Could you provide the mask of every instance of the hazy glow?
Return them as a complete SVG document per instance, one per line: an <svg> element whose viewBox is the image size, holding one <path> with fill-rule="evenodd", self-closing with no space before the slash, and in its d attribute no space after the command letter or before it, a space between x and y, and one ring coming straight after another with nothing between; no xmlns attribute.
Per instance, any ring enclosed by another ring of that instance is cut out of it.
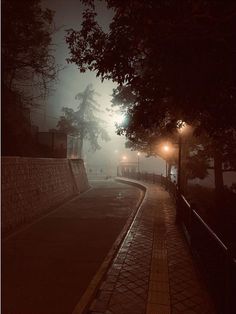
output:
<svg viewBox="0 0 236 314"><path fill-rule="evenodd" d="M76 28L82 23L82 12L84 7L79 1L75 0L62 1L60 0L43 0L43 5L55 11L55 19L54 21L56 25L64 25L58 31L53 34L53 40L56 62L61 65L65 69L59 72L59 78L55 86L53 85L54 92L50 94L49 98L42 103L40 108L34 108L33 114L33 123L38 126L40 131L45 131L55 128L62 113L61 109L64 107L70 107L77 111L78 103L74 96L79 92L82 92L88 84L92 83L95 90L101 95L94 98L101 106L101 112L95 115L106 122L103 126L109 134L111 140L107 142L103 141L98 141L102 148L94 153L87 142L85 142L84 153L84 159L88 172L90 168L97 168L100 174L101 167L109 175L111 171L116 176L117 166L117 162L136 162L138 157L137 151L131 151L125 147L126 137L116 135L116 125L122 124L127 119L127 115L123 114L118 110L111 106L112 95L112 91L118 85L110 80L105 80L101 82L100 78L96 77L96 73L88 71L85 73L81 73L75 64L67 64L66 59L68 56L68 47L65 41L65 29ZM165 165L162 159L158 157L154 157L144 158L144 154L141 153L142 161L142 169L148 172L164 173L165 169ZM113 14L112 10L106 11L106 5L101 1L96 1L96 7L98 14L96 18L102 26L105 31L109 31L108 26L111 20Z"/></svg>
<svg viewBox="0 0 236 314"><path fill-rule="evenodd" d="M163 150L166 152L169 152L170 148L167 144L163 146Z"/></svg>
<svg viewBox="0 0 236 314"><path fill-rule="evenodd" d="M113 120L115 124L119 124L118 125L122 124L125 118L125 116L121 113L118 113L114 114Z"/></svg>

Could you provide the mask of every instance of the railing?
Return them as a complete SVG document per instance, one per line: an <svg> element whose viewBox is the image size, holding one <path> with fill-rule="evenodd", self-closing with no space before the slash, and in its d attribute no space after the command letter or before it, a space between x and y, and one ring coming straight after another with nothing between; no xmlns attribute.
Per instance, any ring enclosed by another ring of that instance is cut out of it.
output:
<svg viewBox="0 0 236 314"><path fill-rule="evenodd" d="M235 300L236 284L236 258L234 258L230 250L204 221L195 210L188 202L183 195L180 194L175 184L164 177L160 175L145 173L135 173L127 172L122 175L124 176L138 180L142 180L160 184L166 188L176 201L176 220L183 228L187 240L193 253L200 265L211 291L216 304L217 309L220 314L231 314L236 313L236 304Z"/></svg>
<svg viewBox="0 0 236 314"><path fill-rule="evenodd" d="M233 294L236 290L236 262L230 250L204 221L199 215L194 208L192 208L183 195L178 195L177 210L178 220L182 225L189 243L193 252L201 266L215 301L219 313L227 314L236 313L236 308Z"/></svg>

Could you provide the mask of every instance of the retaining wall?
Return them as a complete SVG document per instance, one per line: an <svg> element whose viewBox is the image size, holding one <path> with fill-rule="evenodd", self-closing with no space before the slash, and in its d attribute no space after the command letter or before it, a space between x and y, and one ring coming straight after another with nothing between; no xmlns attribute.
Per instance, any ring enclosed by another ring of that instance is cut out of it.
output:
<svg viewBox="0 0 236 314"><path fill-rule="evenodd" d="M83 192L88 189L89 183L88 185L88 180L86 172L83 161L82 159L71 159L70 162L71 172L72 170L74 180L77 190L80 190L78 191Z"/></svg>
<svg viewBox="0 0 236 314"><path fill-rule="evenodd" d="M89 187L85 170L83 160L75 160L48 158L34 158L12 157L2 157L2 235L11 232L21 225L29 222L54 208L67 199L85 190Z"/></svg>

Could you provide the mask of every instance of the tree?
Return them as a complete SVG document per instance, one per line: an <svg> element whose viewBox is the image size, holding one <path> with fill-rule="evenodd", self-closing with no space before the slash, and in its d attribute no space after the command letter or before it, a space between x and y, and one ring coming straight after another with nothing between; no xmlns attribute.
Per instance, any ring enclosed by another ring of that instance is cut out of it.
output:
<svg viewBox="0 0 236 314"><path fill-rule="evenodd" d="M136 95L136 103L143 107L155 108L154 122L163 120L163 114L168 120L171 113L177 116L176 105L178 108L178 115L184 120L199 120L208 130L213 132L219 121L218 114L227 104L225 115L220 125L235 126L235 120L229 114L235 107L234 95L235 63L235 36L233 30L235 23L235 4L232 0L225 3L217 1L139 1L129 0L124 2L111 0L107 0L108 7L112 7L114 11L114 17L108 34L104 33L95 20L96 14L93 7L85 11L82 30L78 32L70 29L67 39L71 52L71 57L69 61L77 64L81 71L90 70L95 70L102 79L109 78L119 83L130 87ZM212 116L210 125L206 120ZM94 1L83 1L85 3L90 4ZM204 114L208 114L203 118L198 118ZM218 119L214 121L213 117Z"/></svg>
<svg viewBox="0 0 236 314"><path fill-rule="evenodd" d="M108 7L113 9L114 16L110 26L109 33L104 33L96 21L96 13L93 0L83 0L89 6L85 11L81 31L69 30L67 40L71 52L71 56L68 61L76 64L83 73L87 69L95 71L103 79L111 79L120 85L117 95L125 88L129 89L134 99L131 105L127 105L127 123L120 128L117 132L125 134L132 143L145 146L161 135L175 129L179 120L183 120L195 127L195 134L205 133L211 138L212 156L215 161L215 172L217 193L223 189L222 168L223 155L231 156L228 160L233 160L235 151L227 150L227 139L230 133L234 148L236 143L236 101L235 77L236 69L236 41L234 29L236 28L236 5L234 1L223 2L215 0L197 1L193 0L169 1L134 1L106 0Z"/></svg>
<svg viewBox="0 0 236 314"><path fill-rule="evenodd" d="M99 105L94 99L94 96L97 94L94 90L90 83L82 93L78 93L74 98L79 101L78 110L75 111L71 108L64 107L63 109L64 115L60 119L57 126L59 130L64 132L69 135L75 135L79 137L78 154L81 159L82 157L84 140L88 140L91 146L93 151L101 148L98 142L99 137L103 140L107 141L110 139L107 132L101 125L104 121L95 116L94 112L100 112Z"/></svg>
<svg viewBox="0 0 236 314"><path fill-rule="evenodd" d="M12 0L4 0L2 3L2 11L3 15L2 24L2 53L3 65L2 69L3 73L3 85L9 90L17 91L24 96L25 100L29 99L30 103L38 95L40 91L45 93L50 82L55 80L58 70L52 53L51 42L51 37L55 29L53 22L53 12L48 9L41 9L41 0L28 0L26 5L22 1Z"/></svg>
<svg viewBox="0 0 236 314"><path fill-rule="evenodd" d="M53 12L48 9L41 9L41 0L29 0L26 2L14 0L3 0L2 3L2 97L3 144L2 151L5 155L13 154L22 155L29 153L32 142L32 138L30 132L30 122L29 113L30 107L36 105L40 97L47 95L50 89L50 83L56 79L58 68L55 64L54 58L52 54L51 37L55 29L53 22ZM28 142L28 148L24 145Z"/></svg>
<svg viewBox="0 0 236 314"><path fill-rule="evenodd" d="M195 132L194 136L188 137L187 141L184 146L185 154L182 170L182 187L186 186L188 179L198 178L202 179L208 175L208 170L213 169L215 173L216 204L220 207L224 198L224 191L223 172L236 171L236 131L232 126L216 129L213 134L211 132L207 132L205 128L199 126L199 121L195 120ZM120 86L113 93L113 106L119 106L123 112L126 112L127 118L119 127L118 134L125 134L128 139L128 147L135 150L144 151L149 155L158 155L163 158L162 152L157 150L157 143L167 141L178 143L178 135L176 131L173 127L178 123L173 115L173 120L167 124L165 119L159 122L155 121L155 106L143 108L135 103L135 96L130 87ZM171 164L177 166L177 155L172 159ZM212 166L212 160L214 160L214 164Z"/></svg>

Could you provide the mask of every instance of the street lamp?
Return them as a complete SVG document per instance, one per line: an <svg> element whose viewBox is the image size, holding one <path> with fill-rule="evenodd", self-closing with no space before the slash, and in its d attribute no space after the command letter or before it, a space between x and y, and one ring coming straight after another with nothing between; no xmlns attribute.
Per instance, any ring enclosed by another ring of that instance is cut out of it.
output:
<svg viewBox="0 0 236 314"><path fill-rule="evenodd" d="M180 119L177 123L177 129L179 134L178 139L179 152L178 153L178 165L177 182L178 186L177 203L176 219L176 223L177 223L181 220L180 215L179 209L181 197L182 189L181 181L182 179L181 174L182 172L181 167L182 149L182 137L183 133L185 133L187 128L187 124L181 120Z"/></svg>
<svg viewBox="0 0 236 314"><path fill-rule="evenodd" d="M123 175L127 172L127 168L125 162L127 160L127 156L123 155L122 158L123 165L122 163L121 168L122 176L125 176Z"/></svg>
<svg viewBox="0 0 236 314"><path fill-rule="evenodd" d="M166 153L168 153L170 149L170 148L166 143L163 147L163 151ZM167 158L165 159L166 163L166 178L167 180L168 172L168 167L167 162Z"/></svg>
<svg viewBox="0 0 236 314"><path fill-rule="evenodd" d="M162 148L162 149L164 152L166 156L165 161L166 174L165 176L166 178L165 183L165 187L167 191L167 184L168 170L167 155L170 151L170 146L168 144L164 144Z"/></svg>
<svg viewBox="0 0 236 314"><path fill-rule="evenodd" d="M138 174L140 172L140 168L139 161L140 152L137 153L138 165Z"/></svg>
<svg viewBox="0 0 236 314"><path fill-rule="evenodd" d="M181 182L181 167L182 149L182 136L185 131L186 131L187 125L184 121L180 120L177 123L177 127L179 135L178 138L179 153L178 154L178 169L177 178L178 190L180 194L182 189Z"/></svg>

